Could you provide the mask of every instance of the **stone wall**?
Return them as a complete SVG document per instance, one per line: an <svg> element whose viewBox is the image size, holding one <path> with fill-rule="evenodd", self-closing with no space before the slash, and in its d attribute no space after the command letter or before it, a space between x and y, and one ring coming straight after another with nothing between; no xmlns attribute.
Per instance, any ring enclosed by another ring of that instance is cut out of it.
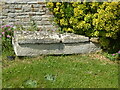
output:
<svg viewBox="0 0 120 90"><path fill-rule="evenodd" d="M57 28L56 27L55 25L54 27L53 16L51 12L50 12L46 6L46 3L45 2L31 1L15 2L11 2L7 1L9 2L0 2L0 22L1 26L3 24L16 24L21 25L25 27L29 27L31 24L33 20L34 20L38 27L41 29L45 28L49 30L52 29L52 30Z"/></svg>

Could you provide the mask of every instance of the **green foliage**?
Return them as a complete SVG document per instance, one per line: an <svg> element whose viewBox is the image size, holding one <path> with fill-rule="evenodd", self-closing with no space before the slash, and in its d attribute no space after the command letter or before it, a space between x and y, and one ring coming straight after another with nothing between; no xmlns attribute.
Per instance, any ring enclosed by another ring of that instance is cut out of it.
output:
<svg viewBox="0 0 120 90"><path fill-rule="evenodd" d="M30 24L31 24L29 29L27 30L30 31L38 31L39 30L36 23L34 19L33 20L31 16L30 18Z"/></svg>
<svg viewBox="0 0 120 90"><path fill-rule="evenodd" d="M26 28L25 29L24 25L20 24L14 24L14 26L15 26L17 31L39 31L39 27L38 29L37 24L34 19L30 16L29 19L30 17L29 25L30 23L30 26Z"/></svg>
<svg viewBox="0 0 120 90"><path fill-rule="evenodd" d="M114 41L118 41L118 37L120 37L120 18L120 6L120 2L69 2L71 3L63 2L48 2L47 4L50 9L53 13L55 17L55 22L61 27L62 31L67 32L71 32L73 33L85 35L91 37L100 37L100 43L103 48L106 49L109 47L110 47L110 43ZM118 51L120 48L120 46L119 48ZM114 44L113 46L115 46Z"/></svg>
<svg viewBox="0 0 120 90"><path fill-rule="evenodd" d="M113 60L120 60L120 51L116 52L118 53L108 54L110 53L104 53L104 54L108 59Z"/></svg>
<svg viewBox="0 0 120 90"><path fill-rule="evenodd" d="M12 25L3 25L3 27L2 25L0 29L1 33L0 37L2 41L2 50L4 53L7 49L7 51L11 51L12 49L12 38L14 29Z"/></svg>

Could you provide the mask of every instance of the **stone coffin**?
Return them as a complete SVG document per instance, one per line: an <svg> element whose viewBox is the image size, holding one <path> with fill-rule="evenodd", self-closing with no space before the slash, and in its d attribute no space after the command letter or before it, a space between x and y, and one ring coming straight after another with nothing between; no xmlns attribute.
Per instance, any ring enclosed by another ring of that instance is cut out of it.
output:
<svg viewBox="0 0 120 90"><path fill-rule="evenodd" d="M67 33L63 34L55 33L53 33L41 31L15 31L14 34L14 38L13 36L12 42L14 49L16 55L19 56L36 56L41 55L54 54L58 55L59 54L72 54L87 53L96 52L94 51L100 50L100 49L99 45L94 43L90 42L89 38L84 36Z"/></svg>

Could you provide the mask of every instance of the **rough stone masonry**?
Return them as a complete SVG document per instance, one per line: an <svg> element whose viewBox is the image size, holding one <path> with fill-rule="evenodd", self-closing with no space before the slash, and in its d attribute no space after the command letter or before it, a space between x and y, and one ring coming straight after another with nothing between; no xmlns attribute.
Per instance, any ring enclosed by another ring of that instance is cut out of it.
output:
<svg viewBox="0 0 120 90"><path fill-rule="evenodd" d="M31 26L31 21L33 21L33 19L39 28L41 30L45 29L45 31L37 32L39 31L24 31L26 30L20 31L16 31L14 32L14 36L12 42L14 49L15 52L17 56L35 56L43 54L70 54L85 53L96 52L94 51L100 50L100 49L99 45L90 41L88 37L80 36L82 35L66 34L61 34L53 32L46 32L49 31L54 31L58 28L56 27L58 26L54 25L53 18L53 14L51 13L50 12L46 6L47 5L43 2L38 1L34 0L35 1L27 0L23 1L19 0L16 1L18 2L13 2L16 0L10 0L6 2L0 2L0 25L6 24L10 24L15 25L13 24L21 25L26 28Z"/></svg>
<svg viewBox="0 0 120 90"><path fill-rule="evenodd" d="M51 30L56 30L57 28L54 24L53 19L53 15L46 6L46 3L45 2L37 1L33 0L35 1L28 0L22 1L24 0L20 0L16 2L15 2L12 0L9 1L9 0L6 2L0 2L0 25L6 24L10 24L15 25L13 24L21 25L26 28L30 27L33 20L34 20L38 28L42 29Z"/></svg>
<svg viewBox="0 0 120 90"><path fill-rule="evenodd" d="M96 52L94 51L100 50L100 49L99 45L90 41L89 38L84 36L72 34L69 33L61 34L53 32L47 32L43 31L39 32L37 31L33 32L29 31L16 31L15 33L14 31L14 36L12 41L13 47L14 45L14 50L17 56L36 56L44 54L44 55L51 54L72 54L87 53Z"/></svg>

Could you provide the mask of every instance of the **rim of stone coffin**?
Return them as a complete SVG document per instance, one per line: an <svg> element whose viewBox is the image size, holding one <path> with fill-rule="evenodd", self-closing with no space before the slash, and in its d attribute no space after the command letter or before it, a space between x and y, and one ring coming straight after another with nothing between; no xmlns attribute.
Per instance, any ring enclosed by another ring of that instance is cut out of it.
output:
<svg viewBox="0 0 120 90"><path fill-rule="evenodd" d="M19 43L20 44L27 44L25 43L30 44L43 44L47 43L45 44L54 43L69 43L67 44L72 43L78 43L89 42L89 37L86 37L82 35L77 35L72 33L68 33L60 34L56 32L52 32L40 31L14 31L14 37L15 41Z"/></svg>

